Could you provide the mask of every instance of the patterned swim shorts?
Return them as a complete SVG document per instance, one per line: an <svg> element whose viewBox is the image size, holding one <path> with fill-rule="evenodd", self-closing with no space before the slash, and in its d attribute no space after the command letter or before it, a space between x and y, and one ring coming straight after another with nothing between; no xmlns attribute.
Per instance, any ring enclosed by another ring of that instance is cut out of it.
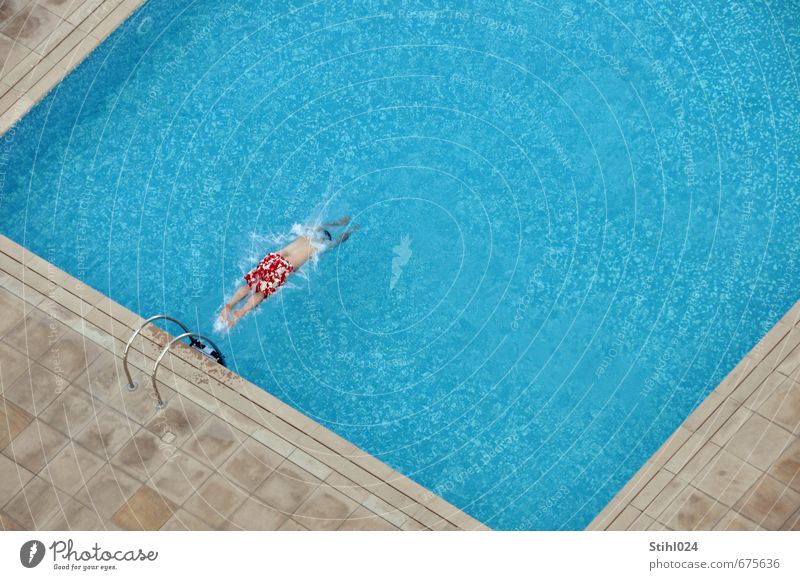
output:
<svg viewBox="0 0 800 580"><path fill-rule="evenodd" d="M262 260L254 269L247 273L244 277L249 287L255 292L259 292L264 294L265 298L276 292L279 287L285 283L287 276L293 272L294 268L284 257L277 253L270 253L262 259Z"/></svg>

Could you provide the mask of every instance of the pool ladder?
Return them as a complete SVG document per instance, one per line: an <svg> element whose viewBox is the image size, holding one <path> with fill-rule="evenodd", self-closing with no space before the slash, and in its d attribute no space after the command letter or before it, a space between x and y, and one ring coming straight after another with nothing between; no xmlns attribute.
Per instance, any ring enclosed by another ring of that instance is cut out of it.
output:
<svg viewBox="0 0 800 580"><path fill-rule="evenodd" d="M198 333L192 332L182 322L175 318L161 314L150 317L141 324L131 336L126 345L123 356L123 367L128 381L127 388L131 392L138 387L137 382L132 379L127 360L130 349L135 339L147 325L157 320L165 320L175 323L182 329L183 333L175 337L166 344L157 358L150 376L152 387L155 397L154 405L158 409L163 409L166 405L161 396L156 381L156 375L163 359L174 344L186 338L190 340L189 346L222 366L226 366L224 357L215 343L209 338Z"/></svg>

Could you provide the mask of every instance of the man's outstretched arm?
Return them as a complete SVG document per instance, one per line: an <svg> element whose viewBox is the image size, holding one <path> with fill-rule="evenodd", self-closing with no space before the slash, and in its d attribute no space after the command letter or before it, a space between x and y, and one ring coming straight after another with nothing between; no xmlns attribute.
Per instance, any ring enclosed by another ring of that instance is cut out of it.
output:
<svg viewBox="0 0 800 580"><path fill-rule="evenodd" d="M335 247L347 240L354 232L360 229L360 225L356 224L353 228L347 230L340 235L332 242L331 247Z"/></svg>

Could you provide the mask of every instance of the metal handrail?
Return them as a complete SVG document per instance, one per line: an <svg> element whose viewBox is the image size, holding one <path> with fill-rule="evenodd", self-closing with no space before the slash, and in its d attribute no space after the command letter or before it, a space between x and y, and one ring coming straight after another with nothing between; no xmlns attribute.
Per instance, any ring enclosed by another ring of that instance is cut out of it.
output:
<svg viewBox="0 0 800 580"><path fill-rule="evenodd" d="M207 337L198 333L186 331L186 332L172 339L164 348L156 360L151 376L152 386L157 398L157 402L156 407L159 409L163 408L165 404L161 398L156 381L156 375L162 360L174 344L185 338L193 337L208 342L219 354L221 351L214 341Z"/></svg>
<svg viewBox="0 0 800 580"><path fill-rule="evenodd" d="M134 340L147 325L157 320L164 319L175 323L182 328L184 332L189 332L189 329L180 321L170 316L161 314L153 316L144 321L129 339L126 345L123 356L123 366L128 382L127 389L131 391L135 390L137 386L130 373L127 360L129 351L132 345ZM160 404L163 408L163 404L157 391L156 392Z"/></svg>

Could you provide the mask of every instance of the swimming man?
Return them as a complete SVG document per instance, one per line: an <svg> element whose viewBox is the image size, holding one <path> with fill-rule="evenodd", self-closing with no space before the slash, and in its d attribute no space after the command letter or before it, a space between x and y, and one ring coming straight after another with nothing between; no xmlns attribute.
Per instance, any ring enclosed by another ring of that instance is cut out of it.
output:
<svg viewBox="0 0 800 580"><path fill-rule="evenodd" d="M336 221L317 226L306 227L295 225L291 231L298 235L293 241L276 252L267 254L258 265L244 276L246 283L239 288L229 302L223 306L220 317L230 329L246 314L266 298L275 293L285 282L288 276L317 254L334 247L347 240L360 227L356 225L340 234L335 240L329 230L337 227L346 226L351 220L346 216ZM249 298L241 309L237 310L230 316L231 309L249 294Z"/></svg>

